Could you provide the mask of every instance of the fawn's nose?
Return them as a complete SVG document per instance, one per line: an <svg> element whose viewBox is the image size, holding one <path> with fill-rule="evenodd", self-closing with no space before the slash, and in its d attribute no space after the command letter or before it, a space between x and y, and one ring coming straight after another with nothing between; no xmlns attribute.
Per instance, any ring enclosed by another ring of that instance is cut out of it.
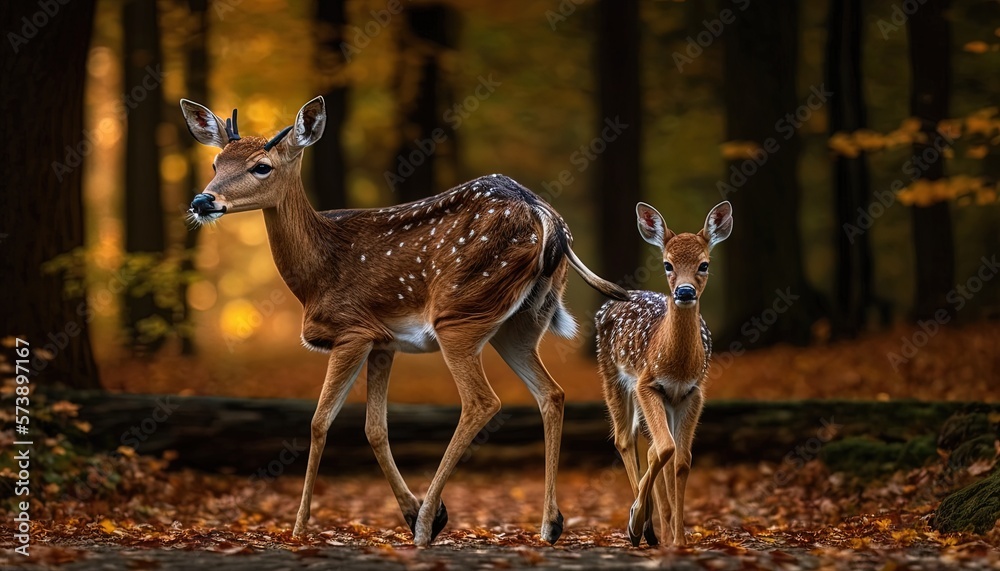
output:
<svg viewBox="0 0 1000 571"><path fill-rule="evenodd" d="M215 196L207 193L200 193L194 197L190 205L189 211L196 214L206 214L216 210L214 206Z"/></svg>
<svg viewBox="0 0 1000 571"><path fill-rule="evenodd" d="M689 284L681 284L675 288L673 296L675 302L679 305L687 305L697 301L697 293L694 287Z"/></svg>

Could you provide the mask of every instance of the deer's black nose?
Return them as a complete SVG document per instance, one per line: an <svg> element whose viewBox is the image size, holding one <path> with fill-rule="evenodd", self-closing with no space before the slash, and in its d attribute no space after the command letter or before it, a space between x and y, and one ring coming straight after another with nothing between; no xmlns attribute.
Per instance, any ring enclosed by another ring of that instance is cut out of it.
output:
<svg viewBox="0 0 1000 571"><path fill-rule="evenodd" d="M683 284L675 288L674 293L674 297L675 301L688 302L697 300L697 293L694 287L688 284Z"/></svg>
<svg viewBox="0 0 1000 571"><path fill-rule="evenodd" d="M190 207L190 211L197 214L204 214L215 210L214 205L215 196L207 193L201 193L196 195L192 201Z"/></svg>

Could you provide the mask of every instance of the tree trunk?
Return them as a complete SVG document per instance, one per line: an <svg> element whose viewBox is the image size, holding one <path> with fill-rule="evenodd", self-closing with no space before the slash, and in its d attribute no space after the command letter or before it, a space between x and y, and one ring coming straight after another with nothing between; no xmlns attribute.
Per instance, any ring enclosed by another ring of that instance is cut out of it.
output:
<svg viewBox="0 0 1000 571"><path fill-rule="evenodd" d="M144 335L142 330L161 320L169 322L170 313L164 308L158 308L152 294L135 295L135 286L148 286L148 266L161 262L165 247L165 236L157 136L162 114L162 80L159 69L162 65L156 3L142 0L125 1L123 11L125 108L128 113L125 166L125 250L133 259L136 254L148 255L149 259L135 268L137 276L125 291L125 323L131 347L138 355L154 352L164 343L165 337Z"/></svg>
<svg viewBox="0 0 1000 571"><path fill-rule="evenodd" d="M46 349L51 361L35 354L29 367L43 383L62 383L75 388L100 388L97 369L92 355L88 324L91 313L84 294L65 295L63 274L42 271L45 262L84 246L84 231L81 164L97 142L84 132L83 107L87 57L89 50L95 5L94 0L80 0L58 6L56 15L49 15L35 3L0 3L0 22L14 54L4 54L2 65L5 88L0 93L5 139L2 167L6 190L0 194L0 280L5 301L0 306L0 337L18 336L29 343L32 350ZM8 359L13 359L13 349L4 349Z"/></svg>
<svg viewBox="0 0 1000 571"><path fill-rule="evenodd" d="M446 101L441 68L438 59L441 50L454 48L457 42L454 10L442 4L407 6L404 12L409 27L401 42L400 74L397 89L403 110L403 117L400 129L402 137L401 146L387 172L387 180L397 196L396 202L409 202L437 193L437 160L446 152L454 153L457 146L454 132L444 120L444 111L452 102ZM413 53L420 60L417 66L412 65Z"/></svg>
<svg viewBox="0 0 1000 571"><path fill-rule="evenodd" d="M635 233L627 230L635 227L634 205L642 198L641 137L642 110L640 80L640 55L639 0L601 0L598 4L598 38L597 59L599 82L599 117L594 133L604 142L590 149L596 156L597 175L598 233L600 271L606 278L632 288L649 288L636 282L636 270L641 266L639 250L634 239Z"/></svg>
<svg viewBox="0 0 1000 571"><path fill-rule="evenodd" d="M326 107L327 119L324 135L314 146L312 165L313 180L312 193L315 208L321 211L347 208L346 167L341 134L346 117L348 91L346 85L334 85L323 92ZM345 13L345 0L317 1L316 19L319 28L317 67L322 78L335 75L337 69L347 65L341 47L346 20Z"/></svg>
<svg viewBox="0 0 1000 571"><path fill-rule="evenodd" d="M801 344L809 343L811 326L821 313L818 296L805 280L799 225L800 188L796 173L802 144L797 131L809 110L807 102L822 105L825 98L821 86L814 86L801 102L796 95L799 2L793 0L749 3L724 33L726 132L727 141L748 141L757 146L756 157L730 161L718 186L721 196L733 204L735 224L730 238L723 247L727 323L719 336L720 347L742 349L762 346L780 341Z"/></svg>
<svg viewBox="0 0 1000 571"><path fill-rule="evenodd" d="M185 59L185 78L186 98L208 105L207 70L208 61L207 44L208 23L207 12L207 0L187 0L190 20L195 24L190 37L184 45ZM188 174L185 186L194 194L200 193L202 189L198 179L198 166L200 162L193 137L188 136L185 132L187 128L180 113L174 114L179 122L178 129L180 144L188 161ZM182 305L181 323L187 328L181 330L181 349L183 355L192 355L196 352L191 324L191 309L187 301L188 284L182 281L180 298ZM193 256L199 234L200 226L195 225L189 228L184 240L184 259L181 266L182 272L188 273L194 270Z"/></svg>
<svg viewBox="0 0 1000 571"><path fill-rule="evenodd" d="M920 178L931 181L944 178L944 157L931 147L940 136L937 130L939 122L948 116L951 76L950 50L951 46L950 25L945 14L949 6L949 0L928 0L907 19L912 87L910 105L910 115L921 120L921 127L927 138L926 142L918 142L913 145L914 154L919 157L928 149L929 156L937 155L935 160L924 160L917 164L925 165ZM912 317L918 319L930 318L939 309L949 307L944 297L955 284L954 265L954 241L949 202L940 202L927 207L912 206L911 230L913 238L916 276L916 291Z"/></svg>
<svg viewBox="0 0 1000 571"><path fill-rule="evenodd" d="M859 210L867 210L872 200L867 157L863 151L857 158L838 156L834 159L834 201L837 223L834 230L837 257L833 320L834 332L840 336L853 336L865 327L869 308L873 305L873 281L872 254L868 232L848 231L858 226L857 222ZM861 82L862 42L863 21L861 0L831 0L828 21L828 39L826 51L826 80L829 91L833 93L829 103L829 132L831 136L842 131L853 132L867 127L867 114Z"/></svg>

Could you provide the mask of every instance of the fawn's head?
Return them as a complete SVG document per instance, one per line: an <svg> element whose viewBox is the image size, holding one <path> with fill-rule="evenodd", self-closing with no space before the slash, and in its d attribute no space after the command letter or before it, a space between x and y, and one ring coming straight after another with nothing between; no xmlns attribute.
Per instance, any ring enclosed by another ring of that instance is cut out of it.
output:
<svg viewBox="0 0 1000 571"><path fill-rule="evenodd" d="M202 193L195 196L188 211L193 222L201 224L215 220L227 213L275 207L300 174L302 150L319 140L323 133L326 120L325 105L322 97L316 97L301 108L293 125L282 130L270 140L255 136L241 137L238 131L236 109L231 118L224 121L203 105L184 99L180 103L189 131L200 143L222 149L213 162L214 177Z"/></svg>
<svg viewBox="0 0 1000 571"><path fill-rule="evenodd" d="M732 208L730 203L726 201L719 204L710 211L706 219L704 228L695 234L687 233L676 234L667 228L663 218L655 208L643 202L638 203L636 207L638 228L641 235L646 241L662 250L663 261L672 297L677 307L694 307L707 282L710 258L709 253L715 245L729 237L733 227Z"/></svg>

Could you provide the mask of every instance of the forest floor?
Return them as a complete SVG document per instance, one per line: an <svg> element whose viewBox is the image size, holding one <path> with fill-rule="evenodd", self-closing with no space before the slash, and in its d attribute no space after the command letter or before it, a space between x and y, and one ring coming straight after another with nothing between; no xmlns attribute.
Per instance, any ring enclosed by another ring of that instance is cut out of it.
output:
<svg viewBox="0 0 1000 571"><path fill-rule="evenodd" d="M941 327L929 336L918 327L901 327L851 340L815 344L807 347L777 346L732 354L717 346L709 376L708 398L780 400L819 398L886 400L906 399L960 401L1000 400L1000 326L1000 322L983 322L962 327ZM101 370L103 385L111 391L276 398L317 398L325 373L326 357L301 348L295 339L280 345L256 345L250 340L228 352L221 347L204 351L202 358L164 357L147 361L121 360L107 355ZM459 402L454 382L439 354L396 356L390 391L391 403L452 404ZM595 362L586 349L592 341L581 336L570 342L547 336L542 347L544 361L571 401L598 401L603 399ZM503 404L535 404L529 392L492 349L484 351L484 369ZM349 397L349 402L364 402L364 372ZM741 347L754 350L749 338Z"/></svg>
<svg viewBox="0 0 1000 571"><path fill-rule="evenodd" d="M668 565L680 569L1000 569L1000 526L983 536L938 533L929 527L930 515L942 495L988 466L946 476L935 466L898 474L877 483L861 486L813 460L787 478L776 473L773 466L694 466L688 489L687 547L632 548L624 532L632 496L621 465L561 471L558 489L561 510L566 518L565 532L555 548L542 543L537 533L543 495L541 468L507 469L490 474L458 470L444 492L451 521L430 549L415 549L387 484L377 472L319 479L313 503L313 515L306 538L292 539L290 532L298 504L301 476L285 475L265 484L234 476L210 475L189 470L163 471L161 462L137 458L128 470L116 497L85 501L64 499L47 502L33 517L31 558L13 554L9 517L0 522L0 563L14 568L107 569L292 569L337 568L425 570L549 567L584 569L654 568ZM428 473L409 473L407 479L421 490L427 485Z"/></svg>

